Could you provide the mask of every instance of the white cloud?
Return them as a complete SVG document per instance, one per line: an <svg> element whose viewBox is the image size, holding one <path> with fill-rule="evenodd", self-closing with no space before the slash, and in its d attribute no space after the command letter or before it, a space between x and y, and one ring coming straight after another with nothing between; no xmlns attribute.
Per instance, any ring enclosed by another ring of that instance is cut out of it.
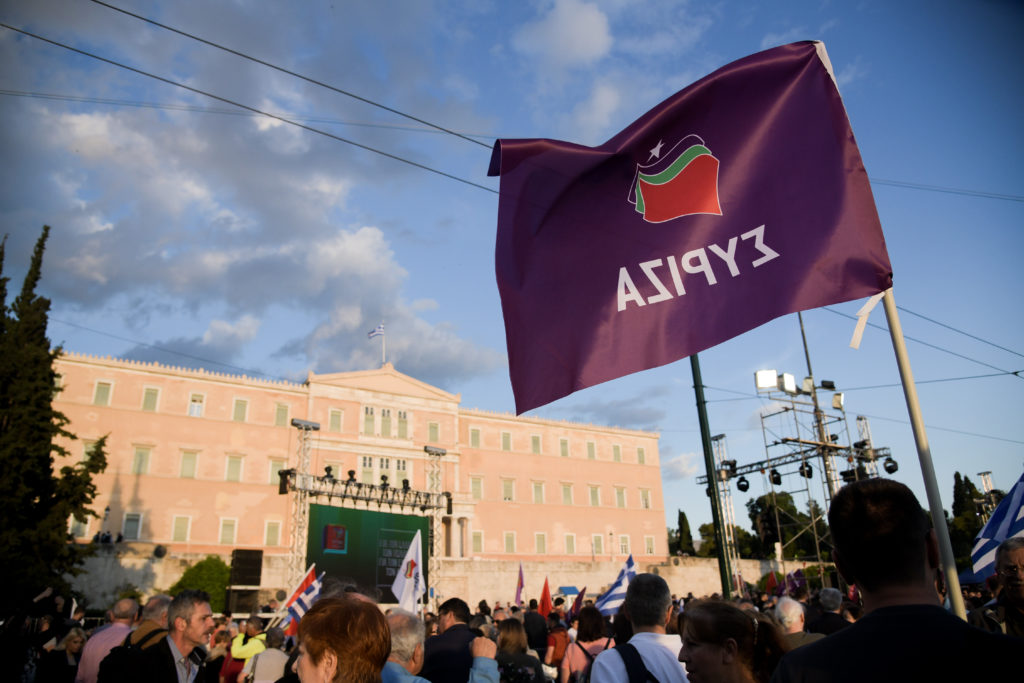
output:
<svg viewBox="0 0 1024 683"><path fill-rule="evenodd" d="M202 343L208 346L225 347L239 346L249 341L255 337L260 327L260 320L254 316L246 314L233 323L222 320L213 320L202 337Z"/></svg>
<svg viewBox="0 0 1024 683"><path fill-rule="evenodd" d="M573 122L572 127L579 139L586 144L594 144L602 142L607 133L613 119L613 115L619 107L622 99L618 91L613 85L606 83L597 83L592 90L589 98L584 102L576 106L573 111Z"/></svg>
<svg viewBox="0 0 1024 683"><path fill-rule="evenodd" d="M522 54L537 59L547 68L559 70L567 67L586 66L597 61L609 53L613 42L607 16L596 5L578 0L556 0L547 13L537 21L524 25L513 37L512 46Z"/></svg>
<svg viewBox="0 0 1024 683"><path fill-rule="evenodd" d="M662 459L661 466L662 477L666 480L678 480L692 477L698 472L699 457L694 453L686 453Z"/></svg>

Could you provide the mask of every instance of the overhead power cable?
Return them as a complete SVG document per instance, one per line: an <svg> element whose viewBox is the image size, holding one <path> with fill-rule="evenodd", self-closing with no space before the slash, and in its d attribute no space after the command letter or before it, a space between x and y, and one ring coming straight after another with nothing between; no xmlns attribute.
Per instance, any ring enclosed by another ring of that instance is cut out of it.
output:
<svg viewBox="0 0 1024 683"><path fill-rule="evenodd" d="M139 69L39 35L23 29L0 22L0 26L50 44L103 62L183 89L285 123L316 134L321 135L400 162L497 195L497 190L411 160L298 122L191 86Z"/></svg>
<svg viewBox="0 0 1024 683"><path fill-rule="evenodd" d="M899 310L955 332L1003 351L1016 355L1024 358L1024 354L994 343L964 331L928 317L905 308L901 306L896 306Z"/></svg>
<svg viewBox="0 0 1024 683"><path fill-rule="evenodd" d="M887 185L897 187L919 190L986 198L996 199L1019 202L1024 202L1024 196L964 189L930 185L875 178L869 178L870 182L877 185Z"/></svg>
<svg viewBox="0 0 1024 683"><path fill-rule="evenodd" d="M200 37L188 32L167 25L99 0L92 0L94 3L158 27L247 60L346 96L397 115L489 149L492 145L481 142L465 135L439 125L427 121L380 103L290 70Z"/></svg>

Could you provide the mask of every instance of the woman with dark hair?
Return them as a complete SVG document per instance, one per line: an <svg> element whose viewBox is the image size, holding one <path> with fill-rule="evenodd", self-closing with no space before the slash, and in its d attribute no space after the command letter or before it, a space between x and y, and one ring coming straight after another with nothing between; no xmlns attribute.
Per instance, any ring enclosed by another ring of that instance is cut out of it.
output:
<svg viewBox="0 0 1024 683"><path fill-rule="evenodd" d="M584 606L579 613L576 641L568 646L559 669L558 683L569 683L582 679L589 671L594 658L604 650L615 646L615 641L606 635L606 624L603 616L597 608L592 606Z"/></svg>
<svg viewBox="0 0 1024 683"><path fill-rule="evenodd" d="M380 683L382 671L390 653L391 641L389 628L383 615L374 603L349 598L321 598L299 623L299 656L293 667L302 683Z"/></svg>
<svg viewBox="0 0 1024 683"><path fill-rule="evenodd" d="M83 629L76 626L70 629L52 651L44 652L39 661L36 676L36 681L48 683L72 683L75 679L82 650L87 638Z"/></svg>
<svg viewBox="0 0 1024 683"><path fill-rule="evenodd" d="M767 683L783 654L789 649L779 628L759 614L742 610L730 604L714 600L702 600L689 603L678 617L678 626L683 642L678 658L686 667L688 679L694 683Z"/></svg>
<svg viewBox="0 0 1024 683"><path fill-rule="evenodd" d="M527 639L525 630L522 624L516 619L505 619L497 623L498 634L496 659L500 676L501 683L546 683L540 661L535 657L527 654Z"/></svg>

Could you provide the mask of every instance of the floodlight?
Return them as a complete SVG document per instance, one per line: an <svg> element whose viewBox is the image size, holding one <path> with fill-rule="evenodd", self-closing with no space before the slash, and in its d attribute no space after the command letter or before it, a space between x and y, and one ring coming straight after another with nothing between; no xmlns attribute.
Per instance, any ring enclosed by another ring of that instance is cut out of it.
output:
<svg viewBox="0 0 1024 683"><path fill-rule="evenodd" d="M891 475L895 473L898 469L898 463L891 457L889 457L884 461L883 466L886 472Z"/></svg>
<svg viewBox="0 0 1024 683"><path fill-rule="evenodd" d="M778 470L773 468L769 474L772 485L778 486L782 484L782 477Z"/></svg>
<svg viewBox="0 0 1024 683"><path fill-rule="evenodd" d="M834 391L836 387L834 381L828 380L821 380L821 388L830 391Z"/></svg>
<svg viewBox="0 0 1024 683"><path fill-rule="evenodd" d="M749 490L750 485L748 480L742 475L736 482L737 489L742 492Z"/></svg>
<svg viewBox="0 0 1024 683"><path fill-rule="evenodd" d="M801 389L803 393L807 394L811 394L814 388L813 378L809 377L805 377L802 384Z"/></svg>
<svg viewBox="0 0 1024 683"><path fill-rule="evenodd" d="M758 391L771 391L778 389L778 374L776 370L760 370L755 372L755 384Z"/></svg>
<svg viewBox="0 0 1024 683"><path fill-rule="evenodd" d="M843 410L844 406L844 396L842 392L833 394L832 400L832 405L833 409L838 410Z"/></svg>
<svg viewBox="0 0 1024 683"><path fill-rule="evenodd" d="M809 463L805 462L800 465L798 472L804 477L808 479L812 478L813 474L813 468Z"/></svg>
<svg viewBox="0 0 1024 683"><path fill-rule="evenodd" d="M797 388L794 375L787 373L783 373L781 377L779 388L784 392L791 395L797 395L799 392Z"/></svg>

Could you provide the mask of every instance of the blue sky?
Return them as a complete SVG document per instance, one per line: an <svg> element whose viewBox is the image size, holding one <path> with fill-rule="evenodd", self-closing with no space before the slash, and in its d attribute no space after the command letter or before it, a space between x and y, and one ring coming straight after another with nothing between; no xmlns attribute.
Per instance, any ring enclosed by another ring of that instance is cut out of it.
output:
<svg viewBox="0 0 1024 683"><path fill-rule="evenodd" d="M1018 120L1024 108L1024 5L1012 1L711 3L557 0L518 2L116 2L112 4L469 136L474 144L86 1L0 2L2 22L457 176L484 188L452 180L0 28L0 230L9 234L5 272L18 284L41 224L53 225L42 289L53 301L50 338L72 351L257 372L278 377L372 368L381 350L365 333L384 320L389 358L399 370L462 395L464 407L513 412L493 262L497 202L497 179L485 177L492 142L499 137L547 137L598 145L670 94L731 60L793 40L820 39L826 44L874 191L894 270L894 291L906 336L928 343L908 342L939 483L948 508L954 472L992 471L995 486L1008 490L1024 470L1024 379L1009 373L1024 368L1021 258L1024 254L1024 134ZM684 361L585 390L530 414L660 431L667 519L672 526L680 507L694 527L711 519L707 500L693 476L703 470L689 362ZM803 314L815 375L845 389L850 430L857 415L869 416L875 445L890 447L902 466L895 476L925 496L902 392L899 383L888 333L869 328L859 351L847 347L859 301ZM806 369L796 316L788 316L700 354L712 433L726 433L730 456L745 464L766 457L753 372L768 367L804 376ZM738 519L748 527L742 496L734 491ZM885 327L881 306L870 321Z"/></svg>

